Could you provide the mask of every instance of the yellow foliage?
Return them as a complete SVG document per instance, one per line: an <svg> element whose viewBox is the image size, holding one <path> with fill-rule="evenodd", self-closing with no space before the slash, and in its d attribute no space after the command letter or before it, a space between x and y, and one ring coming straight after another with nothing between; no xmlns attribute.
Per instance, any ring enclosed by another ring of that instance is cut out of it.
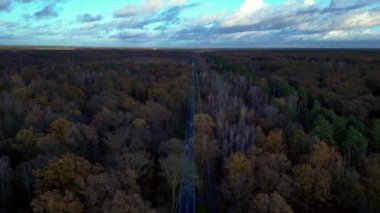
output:
<svg viewBox="0 0 380 213"><path fill-rule="evenodd" d="M282 131L280 130L276 130L274 131L270 131L265 141L262 145L263 151L275 154L280 154L285 152L286 150L286 145L283 139Z"/></svg>
<svg viewBox="0 0 380 213"><path fill-rule="evenodd" d="M136 108L139 104L139 102L132 98L127 98L123 101L122 105L126 110L130 110Z"/></svg>
<svg viewBox="0 0 380 213"><path fill-rule="evenodd" d="M333 172L336 168L337 163L341 163L341 157L339 153L333 148L335 147L331 147L326 143L322 141L313 145L313 151L310 155L308 159L308 162L312 165L317 168L323 168L328 169Z"/></svg>
<svg viewBox="0 0 380 213"><path fill-rule="evenodd" d="M58 138L61 139L63 139L71 126L71 123L66 118L60 117L52 122L49 127L48 132L52 134Z"/></svg>
<svg viewBox="0 0 380 213"><path fill-rule="evenodd" d="M157 86L150 88L148 92L150 97L154 99L156 99L161 96L166 96L167 94L167 92L165 88L161 86Z"/></svg>
<svg viewBox="0 0 380 213"><path fill-rule="evenodd" d="M18 87L22 86L23 80L21 76L17 74L15 74L11 76L11 79L13 83L16 87Z"/></svg>
<svg viewBox="0 0 380 213"><path fill-rule="evenodd" d="M213 138L214 136L213 128L215 125L210 115L203 113L199 113L201 114L196 114L194 118L195 127L196 127L197 134L202 135L206 135L210 138Z"/></svg>
<svg viewBox="0 0 380 213"><path fill-rule="evenodd" d="M225 162L225 168L228 172L229 174L234 175L240 174L249 176L250 175L252 174L252 164L251 162L244 154L240 153L236 153L229 157Z"/></svg>
<svg viewBox="0 0 380 213"><path fill-rule="evenodd" d="M76 98L83 98L85 96L85 92L80 88L76 86L66 83L63 86L63 88L66 94L67 94L71 97Z"/></svg>
<svg viewBox="0 0 380 213"><path fill-rule="evenodd" d="M38 134L36 132L33 128L28 128L30 129L22 129L18 131L16 136L16 140L18 143L27 144L33 144L33 145L37 142L38 138Z"/></svg>
<svg viewBox="0 0 380 213"><path fill-rule="evenodd" d="M33 88L31 87L17 87L13 89L12 94L14 96L24 101L26 101L32 98L33 96Z"/></svg>
<svg viewBox="0 0 380 213"><path fill-rule="evenodd" d="M147 127L147 124L145 120L141 118L137 118L135 119L134 119L132 123L133 123L134 127L139 128L143 128Z"/></svg>
<svg viewBox="0 0 380 213"><path fill-rule="evenodd" d="M296 177L296 182L301 192L301 197L303 200L305 206L309 206L313 204L322 204L331 199L330 188L332 181L330 174L324 169L315 169L309 164L303 164L295 167L294 170Z"/></svg>
<svg viewBox="0 0 380 213"><path fill-rule="evenodd" d="M203 135L197 135L195 138L194 143L194 147L197 161L200 167L204 168L208 163L213 162L214 162L217 157L219 156L220 152L220 150L218 146L218 142L214 139L209 139L207 136Z"/></svg>
<svg viewBox="0 0 380 213"><path fill-rule="evenodd" d="M66 191L63 195L57 191L47 191L36 199L33 200L31 204L32 206L33 212L40 213L50 212L69 213L79 213L84 212L84 206L80 201L74 194L74 193L70 191Z"/></svg>
<svg viewBox="0 0 380 213"><path fill-rule="evenodd" d="M289 206L283 197L279 194L279 193L276 192L269 194L256 194L253 198L251 205L252 206L250 210L250 212L261 213L266 213L270 212L277 213L293 213L293 211L290 205Z"/></svg>

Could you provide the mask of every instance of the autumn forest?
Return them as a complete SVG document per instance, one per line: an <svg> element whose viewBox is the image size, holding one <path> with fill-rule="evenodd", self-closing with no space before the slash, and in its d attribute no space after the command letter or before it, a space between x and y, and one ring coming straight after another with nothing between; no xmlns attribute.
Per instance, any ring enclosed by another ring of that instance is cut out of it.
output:
<svg viewBox="0 0 380 213"><path fill-rule="evenodd" d="M184 188L191 158L194 164L193 178L194 182L193 200L196 212L244 213L339 212L380 212L380 50L314 49L198 50L164 49L160 50L138 49L110 49L80 48L66 50L0 49L0 212L63 212L70 213L93 212L147 213L181 212L181 206L184 201ZM194 135L189 135L189 128L194 128ZM194 157L188 158L190 152Z"/></svg>

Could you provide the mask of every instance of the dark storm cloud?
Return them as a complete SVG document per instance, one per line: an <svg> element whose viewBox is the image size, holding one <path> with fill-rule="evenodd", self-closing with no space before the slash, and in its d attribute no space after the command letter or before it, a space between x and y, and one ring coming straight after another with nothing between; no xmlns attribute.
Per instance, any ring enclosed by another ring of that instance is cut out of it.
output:
<svg viewBox="0 0 380 213"><path fill-rule="evenodd" d="M35 12L33 16L37 18L54 17L58 16L58 13L57 13L52 5L48 5L46 6L41 10L36 12Z"/></svg>
<svg viewBox="0 0 380 213"><path fill-rule="evenodd" d="M83 15L78 15L77 18L77 22L83 22L81 23L88 22L94 22L99 21L103 19L103 16L101 15L97 15L85 14L81 14Z"/></svg>

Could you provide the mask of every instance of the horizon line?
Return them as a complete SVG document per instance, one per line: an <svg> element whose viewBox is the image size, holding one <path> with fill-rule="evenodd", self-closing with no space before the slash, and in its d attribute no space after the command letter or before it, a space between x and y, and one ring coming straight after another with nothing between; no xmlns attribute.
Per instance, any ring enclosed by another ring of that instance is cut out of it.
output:
<svg viewBox="0 0 380 213"><path fill-rule="evenodd" d="M365 49L376 50L380 50L380 47L303 47L291 46L285 47L277 46L279 47L274 46L270 47L215 47L153 47L155 46L149 47L132 47L110 46L104 46L70 45L6 45L0 44L0 50L11 49L24 49L47 50L67 50L90 49L117 49L121 50L125 49L126 50L252 50L279 49L327 49L325 50L332 49L339 49L356 50Z"/></svg>

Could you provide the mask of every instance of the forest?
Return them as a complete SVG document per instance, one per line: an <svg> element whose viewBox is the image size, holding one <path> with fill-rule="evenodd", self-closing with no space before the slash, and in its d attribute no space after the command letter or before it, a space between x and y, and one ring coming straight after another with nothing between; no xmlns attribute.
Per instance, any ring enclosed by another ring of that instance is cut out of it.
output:
<svg viewBox="0 0 380 213"><path fill-rule="evenodd" d="M184 168L186 164L186 125L190 97L197 96L194 111L195 136L192 142L195 156L196 212L244 213L317 212L380 212L380 50L319 49L193 50L169 49L156 50L140 49L83 49L62 50L0 49L0 212L64 212L68 213L95 212L145 213L178 212ZM194 92L194 66L196 66L199 88Z"/></svg>

